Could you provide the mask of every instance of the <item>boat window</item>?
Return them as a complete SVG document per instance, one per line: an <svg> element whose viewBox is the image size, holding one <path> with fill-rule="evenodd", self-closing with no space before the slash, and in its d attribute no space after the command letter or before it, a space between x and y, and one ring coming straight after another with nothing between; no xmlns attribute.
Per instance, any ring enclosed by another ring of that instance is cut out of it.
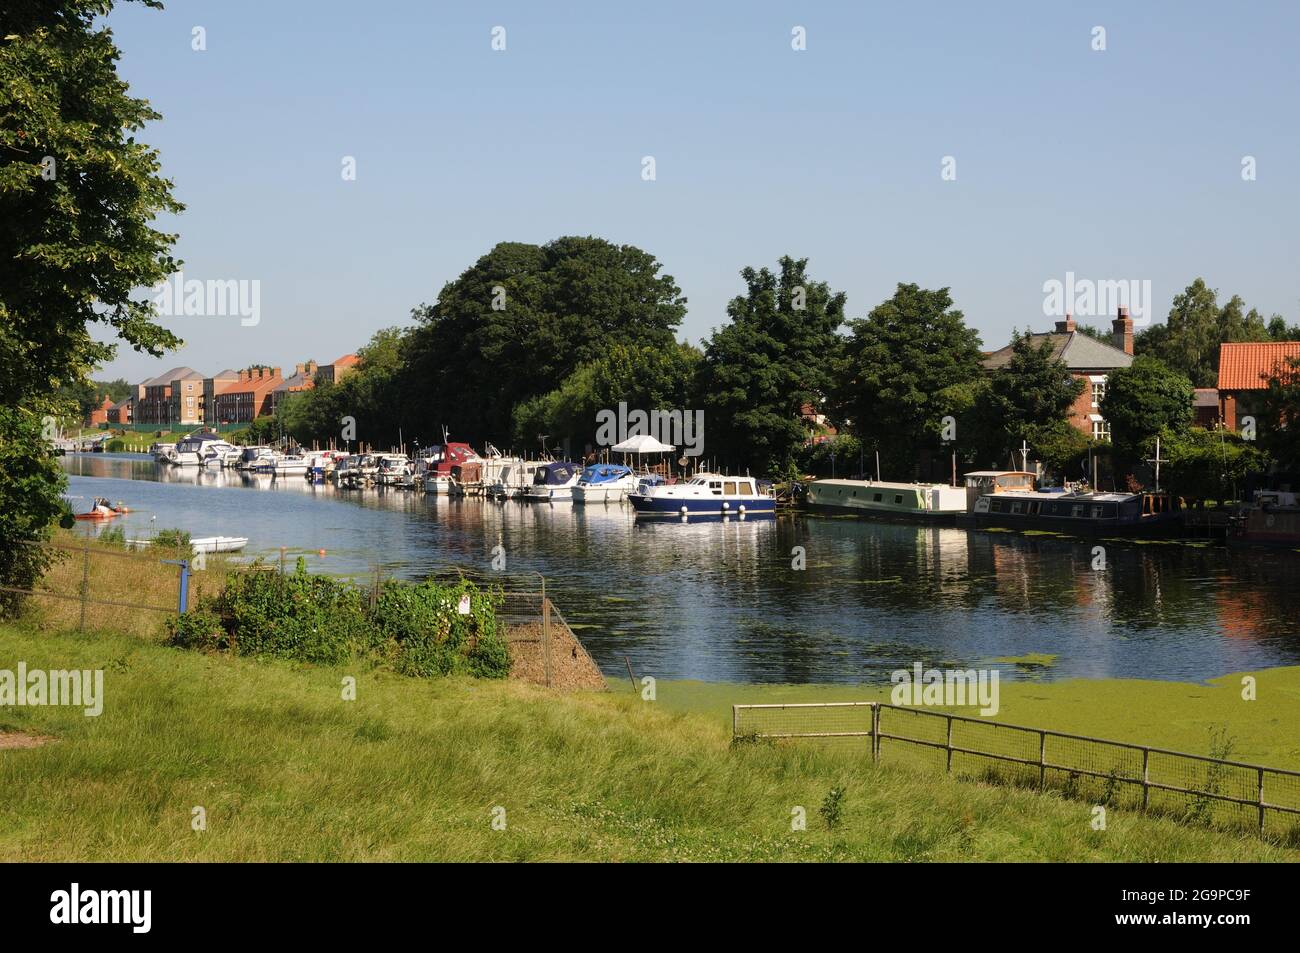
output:
<svg viewBox="0 0 1300 953"><path fill-rule="evenodd" d="M1040 502L1034 501L1030 503L1028 512L1032 515L1037 515L1040 511Z"/></svg>
<svg viewBox="0 0 1300 953"><path fill-rule="evenodd" d="M727 495L733 496L738 494L737 484L734 482L728 481L725 485L724 493Z"/></svg>
<svg viewBox="0 0 1300 953"><path fill-rule="evenodd" d="M1023 502L1019 501L1014 501L1011 506L1011 513L1015 514L1019 514L1023 512Z"/></svg>
<svg viewBox="0 0 1300 953"><path fill-rule="evenodd" d="M875 493L873 497L873 502L882 502L882 493Z"/></svg>
<svg viewBox="0 0 1300 953"><path fill-rule="evenodd" d="M1103 506L1099 505L1094 505L1091 509L1091 517L1095 519L1102 517L1103 510Z"/></svg>
<svg viewBox="0 0 1300 953"><path fill-rule="evenodd" d="M709 481L709 487L714 495L721 495L722 491L722 486L721 481Z"/></svg>
<svg viewBox="0 0 1300 953"><path fill-rule="evenodd" d="M894 497L894 505L901 505L903 501L902 495L897 493Z"/></svg>
<svg viewBox="0 0 1300 953"><path fill-rule="evenodd" d="M1082 518L1084 511L1084 506L1081 504L1076 504L1071 507L1071 516L1075 518Z"/></svg>

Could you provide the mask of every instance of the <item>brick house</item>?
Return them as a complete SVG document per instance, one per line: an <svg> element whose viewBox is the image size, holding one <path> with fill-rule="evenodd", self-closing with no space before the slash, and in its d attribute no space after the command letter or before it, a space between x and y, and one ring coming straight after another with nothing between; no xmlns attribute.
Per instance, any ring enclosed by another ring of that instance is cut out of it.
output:
<svg viewBox="0 0 1300 953"><path fill-rule="evenodd" d="M86 418L84 424L85 427L96 427L108 423L108 412L113 406L113 401L107 396L105 396L100 406L92 411Z"/></svg>
<svg viewBox="0 0 1300 953"><path fill-rule="evenodd" d="M182 366L170 370L139 385L140 395L134 407L134 422L155 425L196 425L202 422L200 405L202 376L191 368Z"/></svg>
<svg viewBox="0 0 1300 953"><path fill-rule="evenodd" d="M349 373L356 368L359 360L356 354L347 354L337 359L331 364L320 366L317 371L315 376L321 383L330 384L336 383Z"/></svg>
<svg viewBox="0 0 1300 953"><path fill-rule="evenodd" d="M1112 324L1111 343L1098 340L1080 331L1071 315L1056 323L1055 331L1029 334L1032 345L1041 346L1045 341L1051 344L1053 357L1064 363L1072 377L1085 383L1083 390L1070 409L1068 419L1072 426L1094 439L1109 439L1109 427L1100 413L1100 403L1105 393L1107 378L1111 371L1132 366L1134 334L1133 323L1127 308L1120 308ZM990 372L996 372L1006 368L1013 354L1012 344L984 356L983 367Z"/></svg>
<svg viewBox="0 0 1300 953"><path fill-rule="evenodd" d="M1207 430L1217 428L1221 422L1219 403L1219 391L1215 388L1194 388L1193 408L1194 414L1193 425Z"/></svg>
<svg viewBox="0 0 1300 953"><path fill-rule="evenodd" d="M1287 367L1287 360L1300 357L1300 342L1256 342L1252 343L1224 343L1220 345L1218 380L1218 414L1226 428L1234 431L1238 429L1238 416L1242 413L1248 414L1254 411L1256 399L1266 388L1267 378L1278 369Z"/></svg>
<svg viewBox="0 0 1300 953"><path fill-rule="evenodd" d="M313 361L309 361L304 364L300 363L295 366L295 374L285 379L272 393L272 413L277 412L284 398L290 394L314 388L316 376L319 370L318 365Z"/></svg>
<svg viewBox="0 0 1300 953"><path fill-rule="evenodd" d="M212 376L203 380L202 393L203 423L209 427L218 426L224 422L217 417L216 410L216 396L235 384L239 382L239 372L232 369L225 369Z"/></svg>
<svg viewBox="0 0 1300 953"><path fill-rule="evenodd" d="M270 369L262 368L241 371L237 380L215 395L214 400L215 420L231 423L250 423L258 417L270 415L272 411L272 396L275 389L283 383L280 367Z"/></svg>
<svg viewBox="0 0 1300 953"><path fill-rule="evenodd" d="M133 423L133 409L135 396L129 396L109 407L107 414L107 423L115 425L125 425Z"/></svg>

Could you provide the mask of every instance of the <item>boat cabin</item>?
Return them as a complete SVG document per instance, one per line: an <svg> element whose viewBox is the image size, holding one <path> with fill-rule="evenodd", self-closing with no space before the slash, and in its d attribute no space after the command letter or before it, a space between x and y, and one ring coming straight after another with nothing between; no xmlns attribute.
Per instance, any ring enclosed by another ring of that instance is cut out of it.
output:
<svg viewBox="0 0 1300 953"><path fill-rule="evenodd" d="M977 501L986 494L1030 492L1035 489L1037 474L1029 471L1007 471L987 470L967 472L964 476L964 482L966 489L966 508L968 512L974 512Z"/></svg>

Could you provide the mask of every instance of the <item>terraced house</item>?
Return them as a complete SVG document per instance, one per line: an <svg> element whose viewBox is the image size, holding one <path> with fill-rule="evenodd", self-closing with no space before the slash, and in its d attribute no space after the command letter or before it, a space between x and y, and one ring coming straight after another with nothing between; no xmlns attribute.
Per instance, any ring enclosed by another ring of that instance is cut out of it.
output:
<svg viewBox="0 0 1300 953"><path fill-rule="evenodd" d="M203 375L191 368L182 366L170 370L139 385L141 395L134 409L134 422L142 424L191 426L203 423L202 390Z"/></svg>
<svg viewBox="0 0 1300 953"><path fill-rule="evenodd" d="M271 414L273 407L273 394L276 388L284 383L279 367L269 368L261 367L240 371L237 380L215 395L213 409L213 421L221 423L250 423L258 417Z"/></svg>

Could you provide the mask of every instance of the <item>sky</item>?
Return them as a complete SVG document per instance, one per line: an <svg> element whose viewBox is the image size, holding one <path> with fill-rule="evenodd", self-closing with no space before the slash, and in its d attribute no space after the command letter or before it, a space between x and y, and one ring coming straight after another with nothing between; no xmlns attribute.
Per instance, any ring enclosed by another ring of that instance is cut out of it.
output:
<svg viewBox="0 0 1300 953"><path fill-rule="evenodd" d="M355 350L380 328L400 324L500 240L542 243L565 234L595 235L651 252L684 291L689 309L678 336L697 343L726 319L726 302L744 289L739 270L806 256L811 276L847 293L849 317L863 317L901 282L946 288L989 350L1005 344L1013 328L1047 329L1045 282L1149 281L1147 320L1164 320L1172 297L1196 277L1264 312L1299 321L1300 132L1295 118L1300 4L1287 2L995 3L743 2L438 2L434 0L170 0L163 12L124 2L106 20L123 52L119 72L162 116L139 136L155 147L186 211L159 221L178 236L185 280L245 282L258 292L257 316L172 314L161 320L187 341L182 350L157 360L124 348L96 377L139 381L182 363L208 374L223 368L328 361Z"/></svg>

